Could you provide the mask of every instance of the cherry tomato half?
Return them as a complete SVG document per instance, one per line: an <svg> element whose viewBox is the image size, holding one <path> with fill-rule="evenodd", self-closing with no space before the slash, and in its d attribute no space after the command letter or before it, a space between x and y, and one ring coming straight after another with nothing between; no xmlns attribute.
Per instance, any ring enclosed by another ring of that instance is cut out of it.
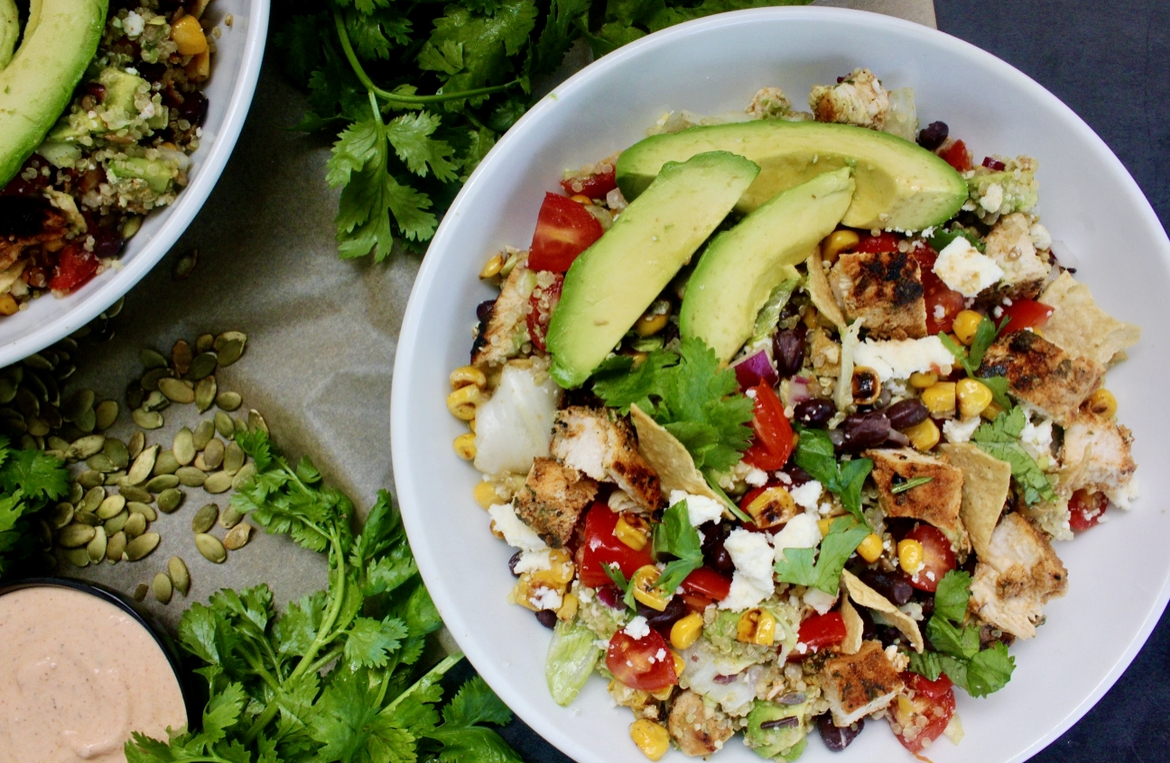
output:
<svg viewBox="0 0 1170 763"><path fill-rule="evenodd" d="M966 306L962 294L949 288L932 270L939 254L927 244L920 244L911 251L912 256L919 262L923 287L926 312L927 333L931 336L951 331L954 319Z"/></svg>
<svg viewBox="0 0 1170 763"><path fill-rule="evenodd" d="M603 567L616 563L627 580L640 567L653 563L649 544L640 551L634 550L613 534L620 516L603 503L594 503L586 517L579 573L580 580L585 585L593 588L609 584L611 580Z"/></svg>
<svg viewBox="0 0 1170 763"><path fill-rule="evenodd" d="M956 170L962 172L967 171L972 169L972 159L970 153L962 140L956 140L952 145L940 153L941 157Z"/></svg>
<svg viewBox="0 0 1170 763"><path fill-rule="evenodd" d="M533 345L542 352L546 351L545 339L552 311L559 301L563 285L563 276L557 275L552 284L545 288L541 289L539 293L535 290L529 298L529 310L526 317L528 333Z"/></svg>
<svg viewBox="0 0 1170 763"><path fill-rule="evenodd" d="M754 415L751 423L755 436L753 443L744 454L743 458L750 465L766 471L774 471L782 468L787 462L793 448L793 434L790 423L784 413L784 407L772 387L764 381L754 387Z"/></svg>
<svg viewBox="0 0 1170 763"><path fill-rule="evenodd" d="M804 644L811 652L841 643L846 638L846 628L842 614L838 611L832 611L822 615L815 615L801 622L798 632L798 643Z"/></svg>
<svg viewBox="0 0 1170 763"><path fill-rule="evenodd" d="M569 195L581 194L592 199L604 198L609 192L617 187L615 169L611 164L606 171L575 177L567 178L561 181L561 185Z"/></svg>
<svg viewBox="0 0 1170 763"><path fill-rule="evenodd" d="M941 736L955 712L955 700L952 681L943 674L933 682L918 674L905 672L902 677L913 693L908 702L894 701L890 707L894 709L889 720L898 724L902 731L896 734L899 741L905 748L913 753L919 753L929 743ZM926 717L926 723L913 739L906 739L905 730L918 727L920 717Z"/></svg>
<svg viewBox="0 0 1170 763"><path fill-rule="evenodd" d="M623 631L619 631L611 638L606 655L606 666L616 679L628 687L648 691L655 691L678 683L672 655L663 637L652 628L646 636L635 639Z"/></svg>
<svg viewBox="0 0 1170 763"><path fill-rule="evenodd" d="M78 288L90 280L97 271L100 263L95 253L88 251L79 243L74 242L66 245L60 252L58 261L54 274L47 283L53 291L68 293Z"/></svg>
<svg viewBox="0 0 1170 763"><path fill-rule="evenodd" d="M1082 532L1097 525L1109 504L1109 500L1104 493L1087 491L1083 488L1074 492L1069 501L1070 527L1075 532Z"/></svg>
<svg viewBox="0 0 1170 763"><path fill-rule="evenodd" d="M1009 319L1003 333L1008 333L1025 329L1042 327L1053 313L1054 308L1034 300L1024 299L1017 299L1009 306L1003 307L1003 316Z"/></svg>
<svg viewBox="0 0 1170 763"><path fill-rule="evenodd" d="M577 256L595 242L604 233L600 222L578 202L555 193L547 193L540 210L528 260L530 269L566 272Z"/></svg>
<svg viewBox="0 0 1170 763"><path fill-rule="evenodd" d="M917 589L928 592L934 592L944 575L955 568L957 563L950 542L940 530L931 525L920 523L905 537L917 541L922 545L924 552L924 566L915 574L909 577L910 584Z"/></svg>
<svg viewBox="0 0 1170 763"><path fill-rule="evenodd" d="M726 598L730 591L731 579L707 567L700 567L689 574L683 581L681 585L685 593L698 594L718 602Z"/></svg>
<svg viewBox="0 0 1170 763"><path fill-rule="evenodd" d="M876 254L897 252L902 237L890 232L883 232L878 235L865 238L854 247L852 251L858 253L869 253Z"/></svg>

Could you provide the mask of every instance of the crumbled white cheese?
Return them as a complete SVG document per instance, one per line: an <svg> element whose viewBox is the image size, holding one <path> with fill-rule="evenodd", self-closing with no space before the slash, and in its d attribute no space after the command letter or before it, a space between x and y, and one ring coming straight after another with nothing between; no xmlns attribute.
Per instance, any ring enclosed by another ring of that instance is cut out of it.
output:
<svg viewBox="0 0 1170 763"><path fill-rule="evenodd" d="M830 611L838 598L834 595L828 593L816 588L808 587L803 596L803 600L805 604L813 608L818 614L822 615Z"/></svg>
<svg viewBox="0 0 1170 763"><path fill-rule="evenodd" d="M551 569L551 549L545 548L533 551L523 551L512 571L516 574L520 574Z"/></svg>
<svg viewBox="0 0 1170 763"><path fill-rule="evenodd" d="M1042 250L1051 248L1052 242L1050 233L1045 226L1038 222L1031 225L1029 232L1029 236L1034 247Z"/></svg>
<svg viewBox="0 0 1170 763"><path fill-rule="evenodd" d="M797 487L789 488L789 492L795 503L803 508L807 511L811 511L816 509L824 488L821 483L815 480L812 480Z"/></svg>
<svg viewBox="0 0 1170 763"><path fill-rule="evenodd" d="M563 605L563 599L561 593L554 589L545 587L540 587L537 591L529 600L530 604L537 610L557 610Z"/></svg>
<svg viewBox="0 0 1170 763"><path fill-rule="evenodd" d="M643 638L650 633L650 628L645 617L639 615L634 617L623 630L625 634L636 640Z"/></svg>
<svg viewBox="0 0 1170 763"><path fill-rule="evenodd" d="M978 416L974 416L967 419L961 420L951 419L944 422L943 427L943 434L947 441L951 443L964 443L968 442L975 431L981 423L981 418Z"/></svg>
<svg viewBox="0 0 1170 763"><path fill-rule="evenodd" d="M936 372L942 374L949 373L955 358L935 335L920 339L892 340L879 340L867 339L854 349L854 364L874 369L883 383L890 379L907 379L913 373Z"/></svg>
<svg viewBox="0 0 1170 763"><path fill-rule="evenodd" d="M774 592L773 576L774 552L768 541L768 536L763 533L756 533L736 528L723 543L736 568L728 596L719 603L719 608L737 611L754 607Z"/></svg>
<svg viewBox="0 0 1170 763"><path fill-rule="evenodd" d="M987 188L979 200L980 206L989 213L993 213L998 212L1003 205L1004 199L1004 189L1002 185L998 183L992 183Z"/></svg>
<svg viewBox="0 0 1170 763"><path fill-rule="evenodd" d="M1020 434L1021 444L1025 451L1044 468L1046 462L1051 460L1052 453L1051 448L1053 440L1053 421L1044 418L1038 425L1028 421Z"/></svg>
<svg viewBox="0 0 1170 763"><path fill-rule="evenodd" d="M524 551L538 551L547 547L544 541L526 524L516 515L511 503L493 505L488 510L497 530L503 534L508 544Z"/></svg>
<svg viewBox="0 0 1170 763"><path fill-rule="evenodd" d="M721 518L723 511L723 504L716 500L708 497L690 494L680 490L672 490L668 503L672 506L684 500L687 504L688 515L691 525L697 527L706 522L717 521Z"/></svg>
<svg viewBox="0 0 1170 763"><path fill-rule="evenodd" d="M759 487L765 485L768 480L768 476L766 472L756 467L752 467L749 472L745 475L744 480L747 484L753 487Z"/></svg>
<svg viewBox="0 0 1170 763"><path fill-rule="evenodd" d="M964 237L958 236L940 252L932 270L949 288L961 293L966 297L974 297L1003 277L1004 271L993 259L981 253Z"/></svg>
<svg viewBox="0 0 1170 763"><path fill-rule="evenodd" d="M137 37L143 33L145 25L145 21L142 16L131 10L125 19L122 23L123 30L125 31L127 37L132 38Z"/></svg>
<svg viewBox="0 0 1170 763"><path fill-rule="evenodd" d="M798 514L787 523L782 530L773 536L773 541L776 559L784 559L784 550L788 548L813 548L819 543L823 537L817 524L817 520L809 514Z"/></svg>

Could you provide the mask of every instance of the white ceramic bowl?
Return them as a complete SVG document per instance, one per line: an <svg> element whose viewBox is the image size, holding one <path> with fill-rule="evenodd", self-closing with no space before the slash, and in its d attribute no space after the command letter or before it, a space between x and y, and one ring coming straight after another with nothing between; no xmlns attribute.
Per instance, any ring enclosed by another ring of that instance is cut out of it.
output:
<svg viewBox="0 0 1170 763"><path fill-rule="evenodd" d="M533 728L579 763L645 760L628 738L629 710L612 707L601 679L594 677L571 708L557 707L544 685L543 660L550 634L526 610L504 602L513 581L506 565L512 550L489 534L487 516L470 497L480 474L453 454L451 442L465 428L445 411L449 371L467 362L476 304L495 295L475 278L487 256L505 245L528 246L543 192L556 189L562 170L596 160L637 141L660 114L672 108L708 113L743 108L758 87L778 84L798 103L814 84L830 83L859 66L869 66L888 87L914 86L921 122L944 120L979 158L987 154L1029 154L1040 159L1040 213L1053 236L1079 257L1078 275L1112 314L1147 327L1145 338L1107 378L1120 403L1120 419L1134 429L1142 497L1129 514L1111 510L1108 523L1056 548L1070 570L1069 594L1045 607L1048 620L1036 638L1011 648L1019 667L1007 688L980 701L959 692L958 709L967 735L957 747L941 738L927 753L937 763L1023 761L1068 728L1106 692L1141 647L1170 596L1170 519L1163 496L1170 495L1170 472L1160 466L1170 415L1160 383L1170 366L1159 350L1170 290L1170 243L1140 190L1105 144L1059 99L1004 62L962 41L927 28L884 16L822 8L776 8L740 12L699 20L648 37L603 58L558 87L508 132L472 176L447 214L421 266L399 338L392 403L393 464L404 520L421 572L451 632L488 683ZM801 763L911 759L880 721L864 732L846 753L833 755L814 737ZM736 739L713 759L726 761L760 761ZM684 760L676 750L667 759Z"/></svg>
<svg viewBox="0 0 1170 763"><path fill-rule="evenodd" d="M140 231L124 246L118 266L96 277L74 293L60 300L48 294L32 301L26 309L0 321L0 367L11 364L55 342L87 324L133 287L170 249L197 214L213 188L229 158L244 123L258 79L267 34L270 0L212 0L205 14L222 30L212 62L212 75L203 90L208 102L200 148L193 154L189 185L179 194L176 203L146 216ZM230 15L233 21L230 27L223 21Z"/></svg>

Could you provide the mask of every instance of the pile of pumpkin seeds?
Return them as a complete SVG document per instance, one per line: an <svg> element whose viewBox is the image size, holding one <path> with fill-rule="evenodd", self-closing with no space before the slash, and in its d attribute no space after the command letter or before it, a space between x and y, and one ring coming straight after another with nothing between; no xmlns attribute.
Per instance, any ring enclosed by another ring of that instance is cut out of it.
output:
<svg viewBox="0 0 1170 763"><path fill-rule="evenodd" d="M98 400L92 389L66 389L78 347L77 334L0 371L0 429L23 448L39 448L70 464L71 481L69 498L48 510L40 525L46 551L54 551L77 568L100 563L136 562L149 556L160 544L160 533L150 530L159 513L175 513L185 502L189 490L197 488L216 496L244 484L257 471L233 437L237 431L268 427L260 413L253 409L243 416L230 415L243 407L241 394L220 389L214 372L237 361L244 353L248 337L239 331L202 335L192 343L179 339L168 356L148 347L140 352L144 372L127 386L124 403L136 428L125 442L107 431L117 424L124 405L113 399ZM248 543L254 530L235 509L208 503L194 513L191 524L196 550L208 560L217 564ZM149 585L139 584L133 596L141 602L150 592L162 605L169 602L176 591L186 597L190 587L189 571L183 559L174 555ZM193 405L200 414L209 414L193 428L181 427L168 445L149 442L150 433L163 427L169 407ZM211 533L216 524L226 531L222 540Z"/></svg>

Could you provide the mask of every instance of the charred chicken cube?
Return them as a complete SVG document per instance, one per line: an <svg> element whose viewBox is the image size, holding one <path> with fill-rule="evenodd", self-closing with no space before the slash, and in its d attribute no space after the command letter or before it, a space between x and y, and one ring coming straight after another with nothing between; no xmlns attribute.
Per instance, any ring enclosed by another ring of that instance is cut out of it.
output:
<svg viewBox="0 0 1170 763"><path fill-rule="evenodd" d="M920 267L914 257L904 252L854 253L840 255L829 276L830 286L848 321L861 319L870 338L913 339L925 337L927 332L925 299Z"/></svg>
<svg viewBox="0 0 1170 763"><path fill-rule="evenodd" d="M568 542L577 523L585 509L589 506L597 492L597 482L572 468L561 464L550 458L536 458L524 484L514 497L513 502L517 515L530 527L552 548L561 548Z"/></svg>
<svg viewBox="0 0 1170 763"><path fill-rule="evenodd" d="M864 641L857 654L838 656L827 660L822 670L824 691L834 723L838 727L848 726L862 718L886 707L904 687L898 671L885 654L879 641Z"/></svg>
<svg viewBox="0 0 1170 763"><path fill-rule="evenodd" d="M714 707L708 707L700 695L688 690L679 694L673 701L668 719L668 729L672 738L684 754L695 757L707 756L722 748L724 742L732 737L736 730L728 718Z"/></svg>
<svg viewBox="0 0 1170 763"><path fill-rule="evenodd" d="M879 503L883 511L890 517L904 517L924 521L942 530L955 545L960 545L964 533L960 517L962 498L963 472L939 458L907 448L897 449L877 449L866 451L865 455L874 461L873 478L878 488ZM898 490L899 486L921 478L929 478L928 482L906 489Z"/></svg>
<svg viewBox="0 0 1170 763"><path fill-rule="evenodd" d="M1063 426L1076 417L1079 408L1092 392L1099 387L1104 373L1104 367L1094 360L1074 357L1036 333L1024 330L1002 336L988 348L978 372L981 377L1003 376L1007 378L1010 392L1016 397L1036 407L1046 416Z"/></svg>
<svg viewBox="0 0 1170 763"><path fill-rule="evenodd" d="M595 480L614 482L645 511L652 511L664 505L659 477L638 451L636 434L632 426L624 419L610 416L605 410L574 406L559 412L555 421L550 451L557 460Z"/></svg>

